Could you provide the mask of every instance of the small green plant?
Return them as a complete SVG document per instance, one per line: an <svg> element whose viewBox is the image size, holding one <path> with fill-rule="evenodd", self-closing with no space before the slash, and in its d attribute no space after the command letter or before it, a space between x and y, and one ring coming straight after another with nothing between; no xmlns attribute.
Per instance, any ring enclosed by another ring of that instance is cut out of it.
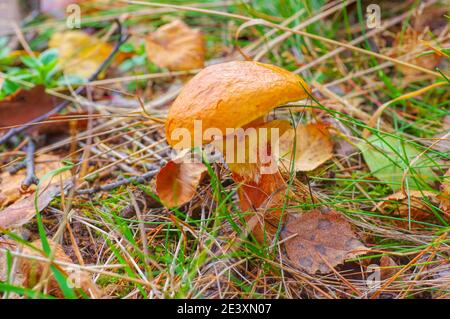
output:
<svg viewBox="0 0 450 319"><path fill-rule="evenodd" d="M19 89L23 87L22 82L29 82L38 85L43 85L48 88L51 88L63 85L72 84L77 84L82 83L82 79L73 76L67 77L61 74L61 71L58 67L58 49L48 49L36 57L30 56L23 56L19 58L23 65L19 66L7 67L5 80L2 85L0 91L0 100L14 93ZM3 60L8 61L11 56L9 51L1 48L0 53L0 65Z"/></svg>

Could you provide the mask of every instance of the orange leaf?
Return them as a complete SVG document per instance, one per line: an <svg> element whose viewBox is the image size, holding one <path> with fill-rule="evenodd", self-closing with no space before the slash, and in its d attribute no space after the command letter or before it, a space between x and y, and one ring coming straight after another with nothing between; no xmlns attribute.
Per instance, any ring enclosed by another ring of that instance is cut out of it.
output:
<svg viewBox="0 0 450 319"><path fill-rule="evenodd" d="M356 237L346 219L336 211L322 212L318 210L314 210L309 212L300 214L299 216L289 216L282 234L282 239L291 238L286 240L285 244L287 256L294 265L305 270L309 273L313 274L318 271L321 273L327 273L331 271L329 266L335 266L344 262L344 260L351 258L364 253L368 250Z"/></svg>
<svg viewBox="0 0 450 319"><path fill-rule="evenodd" d="M177 159L169 161L159 172L156 177L156 192L164 205L169 208L177 207L189 201L195 195L197 187L205 175L207 169L205 165L201 163L193 163L188 160L186 155Z"/></svg>
<svg viewBox="0 0 450 319"><path fill-rule="evenodd" d="M180 20L176 20L159 28L146 38L146 49L149 60L161 67L174 71L180 71L201 68L204 66L205 52L203 36L201 32L197 29L190 29L185 23Z"/></svg>
<svg viewBox="0 0 450 319"><path fill-rule="evenodd" d="M283 221L283 213L282 208L284 203L287 187L286 183L279 172L272 174L263 174L258 181L248 181L237 174L233 174L233 179L240 184L237 191L242 212L255 212L255 214L246 214L245 219L249 224L254 223L252 231L258 242L263 243L266 239L271 241L277 230L279 223Z"/></svg>

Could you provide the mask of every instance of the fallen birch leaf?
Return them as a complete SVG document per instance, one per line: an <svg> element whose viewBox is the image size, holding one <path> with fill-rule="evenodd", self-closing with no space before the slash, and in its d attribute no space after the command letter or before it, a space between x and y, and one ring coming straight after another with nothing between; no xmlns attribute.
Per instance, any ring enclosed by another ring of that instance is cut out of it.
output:
<svg viewBox="0 0 450 319"><path fill-rule="evenodd" d="M66 31L53 34L49 42L49 48L58 48L58 62L60 67L64 72L65 74L78 76L84 78L89 78L100 66L113 50L113 47L109 44L93 36L81 31Z"/></svg>
<svg viewBox="0 0 450 319"><path fill-rule="evenodd" d="M192 29L180 20L176 20L168 24L162 26L154 32L147 36L145 43L148 59L160 67L175 71L179 71L203 68L205 56L204 40L201 31L197 29Z"/></svg>
<svg viewBox="0 0 450 319"><path fill-rule="evenodd" d="M333 157L333 146L327 129L325 125L321 123L316 124L298 125L294 131L284 134L281 138L277 156L281 162L282 166L289 171L292 166L291 162L294 158L294 167L295 171L310 171L315 169ZM292 153L295 148L295 154Z"/></svg>
<svg viewBox="0 0 450 319"><path fill-rule="evenodd" d="M399 139L388 135L384 135L380 137L376 136L372 136L368 138L368 143L361 143L357 145L361 152L373 176L387 184L395 191L399 190L402 187L403 177L406 171L405 181L410 190L414 190L421 189L437 179L431 168L436 165L428 158L426 153L416 158L421 153L414 146Z"/></svg>
<svg viewBox="0 0 450 319"><path fill-rule="evenodd" d="M207 172L207 167L201 162L197 163L191 162L187 155L184 155L168 162L159 172L156 177L156 192L164 206L171 208L180 206L192 199L200 182Z"/></svg>
<svg viewBox="0 0 450 319"><path fill-rule="evenodd" d="M97 287L90 277L89 273L76 267L69 267L65 265L56 265L56 267L64 273L70 281L74 288L81 288L87 295L91 295L94 298L100 298L103 294L101 290ZM19 269L24 277L24 286L30 288L35 287L41 280L46 278L40 278L48 266L48 262L34 260L29 258L21 257L19 260ZM73 264L72 260L66 254L61 246L50 239L47 239L51 250L54 254L54 261L70 264ZM49 277L45 285L47 293L60 298L64 297L59 285L52 272L49 268L47 274L48 273ZM42 247L41 240L37 240L31 243L38 251L27 246L23 246L22 254L30 256L45 257Z"/></svg>
<svg viewBox="0 0 450 319"><path fill-rule="evenodd" d="M326 213L318 210L314 210L296 216L290 215L282 232L282 238L287 239L285 243L286 252L288 257L294 265L305 270L309 273L313 274L317 272L324 274L332 271L328 265L334 266L341 264L346 260L365 253L368 249L359 241L352 230L349 222L336 211L331 211Z"/></svg>

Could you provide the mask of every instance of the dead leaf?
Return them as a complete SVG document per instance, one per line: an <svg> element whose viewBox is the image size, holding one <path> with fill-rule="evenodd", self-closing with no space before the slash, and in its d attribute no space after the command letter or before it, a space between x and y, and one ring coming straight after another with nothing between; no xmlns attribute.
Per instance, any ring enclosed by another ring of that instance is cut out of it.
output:
<svg viewBox="0 0 450 319"><path fill-rule="evenodd" d="M415 29L409 28L403 33L399 33L394 43L395 51L395 56L401 56L408 53L415 51L417 47L421 46L421 40L427 40L426 34L421 35ZM413 58L407 61L410 63L427 69L432 70L438 65L441 58L438 54L434 53L426 54L421 54L416 52ZM419 70L415 69L401 65L396 64L395 67L399 69L402 73L408 76L415 76L423 73Z"/></svg>
<svg viewBox="0 0 450 319"><path fill-rule="evenodd" d="M309 273L313 274L318 271L323 274L331 271L329 265L333 267L342 263L347 259L363 254L368 250L357 238L353 232L348 221L336 211L322 212L318 210L314 210L296 216L290 215L282 232L282 238L287 239L285 243L286 252L288 257L294 265L305 270Z"/></svg>
<svg viewBox="0 0 450 319"><path fill-rule="evenodd" d="M316 124L298 125L294 131L288 132L281 137L278 154L276 155L281 161L281 165L288 170L291 168L291 160L295 159L294 167L296 171L310 171L315 169L328 160L333 157L333 146L326 126L320 122ZM295 156L291 153L295 147Z"/></svg>
<svg viewBox="0 0 450 319"><path fill-rule="evenodd" d="M146 39L146 49L149 60L153 62L160 67L175 71L179 71L203 68L204 64L205 54L204 40L201 31L197 29L192 29L180 20L176 20L168 24L162 26L152 33Z"/></svg>
<svg viewBox="0 0 450 319"><path fill-rule="evenodd" d="M42 85L38 85L28 90L22 89L1 101L0 102L0 129L13 126L23 125L53 109L58 104L58 99L45 93L45 87Z"/></svg>
<svg viewBox="0 0 450 319"><path fill-rule="evenodd" d="M21 192L21 184L25 178L26 170L24 169L12 175L8 172L3 172L0 176L0 207L8 206L0 212L0 227L5 229L18 227L28 222L36 214L35 199L35 194L32 192L37 188L34 186L30 187L29 191L25 196ZM66 171L55 177L44 182L40 189L38 200L38 210L40 211L46 207L51 201L61 190L60 180L67 180L70 176L70 172ZM36 174L40 179L46 174L59 168L60 166L60 158L53 155L41 155L36 158Z"/></svg>
<svg viewBox="0 0 450 319"><path fill-rule="evenodd" d="M84 78L89 78L100 66L113 50L112 46L96 37L88 34L82 31L66 31L53 34L48 44L49 48L58 48L58 63L62 70L68 75L75 75Z"/></svg>
<svg viewBox="0 0 450 319"><path fill-rule="evenodd" d="M22 198L6 208L0 212L0 229L7 229L20 227L30 221L34 217L36 213L35 198L35 194L28 194ZM37 209L40 213L53 199L61 190L61 186L53 184L39 192L37 203Z"/></svg>
<svg viewBox="0 0 450 319"><path fill-rule="evenodd" d="M237 191L241 210L247 213L254 212L254 214L246 214L245 218L250 227L253 227L252 232L258 242L262 243L266 241L271 241L276 233L280 223L284 221L283 211L283 207L286 196L287 185L280 173L278 172L272 174L262 174L258 181L250 181L234 173L233 178L239 185Z"/></svg>
<svg viewBox="0 0 450 319"><path fill-rule="evenodd" d="M380 271L381 279L384 280L391 278L391 277L398 272L397 267L398 267L394 260L390 257L385 255L380 258Z"/></svg>
<svg viewBox="0 0 450 319"><path fill-rule="evenodd" d="M207 168L203 163L199 162L195 163L190 161L188 154L169 161L159 172L156 177L156 192L164 205L169 208L178 207L192 199L196 192L197 187L207 172Z"/></svg>
<svg viewBox="0 0 450 319"><path fill-rule="evenodd" d="M399 191L384 198L384 200L377 204L374 210L379 209L384 212L389 209L390 214L406 218L411 218L412 221L425 221L435 217L435 214L431 208L429 202L436 204L438 201L437 196L434 192L426 191L411 190L407 193ZM409 228L409 222L397 220L394 222L399 226L405 228ZM422 225L415 223L412 224L413 228L422 227Z"/></svg>
<svg viewBox="0 0 450 319"><path fill-rule="evenodd" d="M58 269L62 270L64 274L72 280L72 283L80 288L87 294L95 298L100 298L103 294L101 290L94 283L87 272L78 268L74 267L70 269L66 266L56 265ZM43 279L41 277L47 267L48 267L48 263L27 258L21 257L19 260L19 269L24 277L24 286L32 289L34 287ZM69 256L68 257L60 245L49 239L47 239L51 250L54 254L54 260L60 262L71 264L73 263ZM51 270L48 270L49 278L45 286L48 294L55 296L62 299L64 296L57 281L54 277ZM41 240L37 240L31 243L38 251L27 246L23 246L22 254L32 256L45 257L42 247Z"/></svg>
<svg viewBox="0 0 450 319"><path fill-rule="evenodd" d="M448 169L443 178L444 179L441 185L441 193L439 196L440 202L440 206L441 210L445 213L450 213L450 169Z"/></svg>
<svg viewBox="0 0 450 319"><path fill-rule="evenodd" d="M22 197L21 188L21 184L26 176L26 169L22 169L14 174L10 174L9 172L5 171L0 174L0 208L4 207L14 202L18 199ZM35 159L35 168L37 178L41 178L47 173L58 169L60 166L61 158L55 155L44 154L38 155ZM67 172L63 172L62 175L64 179L68 178L71 175ZM29 190L33 191L35 190L35 186L31 186Z"/></svg>

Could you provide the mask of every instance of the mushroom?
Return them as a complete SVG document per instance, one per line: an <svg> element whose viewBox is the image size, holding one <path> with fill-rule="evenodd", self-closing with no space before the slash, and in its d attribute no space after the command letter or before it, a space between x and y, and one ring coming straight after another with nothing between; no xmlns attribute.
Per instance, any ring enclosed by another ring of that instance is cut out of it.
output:
<svg viewBox="0 0 450 319"><path fill-rule="evenodd" d="M304 81L299 76L277 66L251 61L234 61L226 63L212 65L204 69L191 79L184 87L170 108L166 123L166 136L168 143L172 146L176 145L177 140L172 135L176 130L182 128L187 129L192 137L194 133L194 121L200 119L203 131L212 128L219 129L225 135L226 129L243 127L267 114L276 107L289 102L296 101L306 98L310 94L310 90ZM202 143L207 143L211 140L203 140Z"/></svg>
<svg viewBox="0 0 450 319"><path fill-rule="evenodd" d="M223 146L223 142L230 138L229 129L246 128L277 128L283 133L287 128L292 129L289 122L277 120L265 122L264 118L270 111L279 106L286 103L303 99L309 96L310 90L305 82L297 75L276 66L250 61L236 61L208 66L190 80L184 87L170 108L166 123L166 137L169 144L175 149L180 150L213 142L226 155L230 150ZM245 161L240 163L225 160L233 174L233 179L240 184L238 191L241 207L245 211L257 208L283 204L284 198L284 180L278 170L269 174L260 174L261 153L257 152L257 163L249 162L246 149ZM257 221L264 221L259 224L253 222L253 233L258 240L263 241L266 231L271 234L276 233L277 225L283 216L281 211L272 210L261 218L254 216ZM223 139L218 145L216 137L220 135ZM204 134L209 130L215 130L215 134ZM200 133L195 123L200 123ZM262 142L258 134L258 144ZM248 225L252 224L247 217ZM274 193L279 194L273 198ZM236 135L230 137L236 139ZM266 220L270 225L266 226Z"/></svg>

